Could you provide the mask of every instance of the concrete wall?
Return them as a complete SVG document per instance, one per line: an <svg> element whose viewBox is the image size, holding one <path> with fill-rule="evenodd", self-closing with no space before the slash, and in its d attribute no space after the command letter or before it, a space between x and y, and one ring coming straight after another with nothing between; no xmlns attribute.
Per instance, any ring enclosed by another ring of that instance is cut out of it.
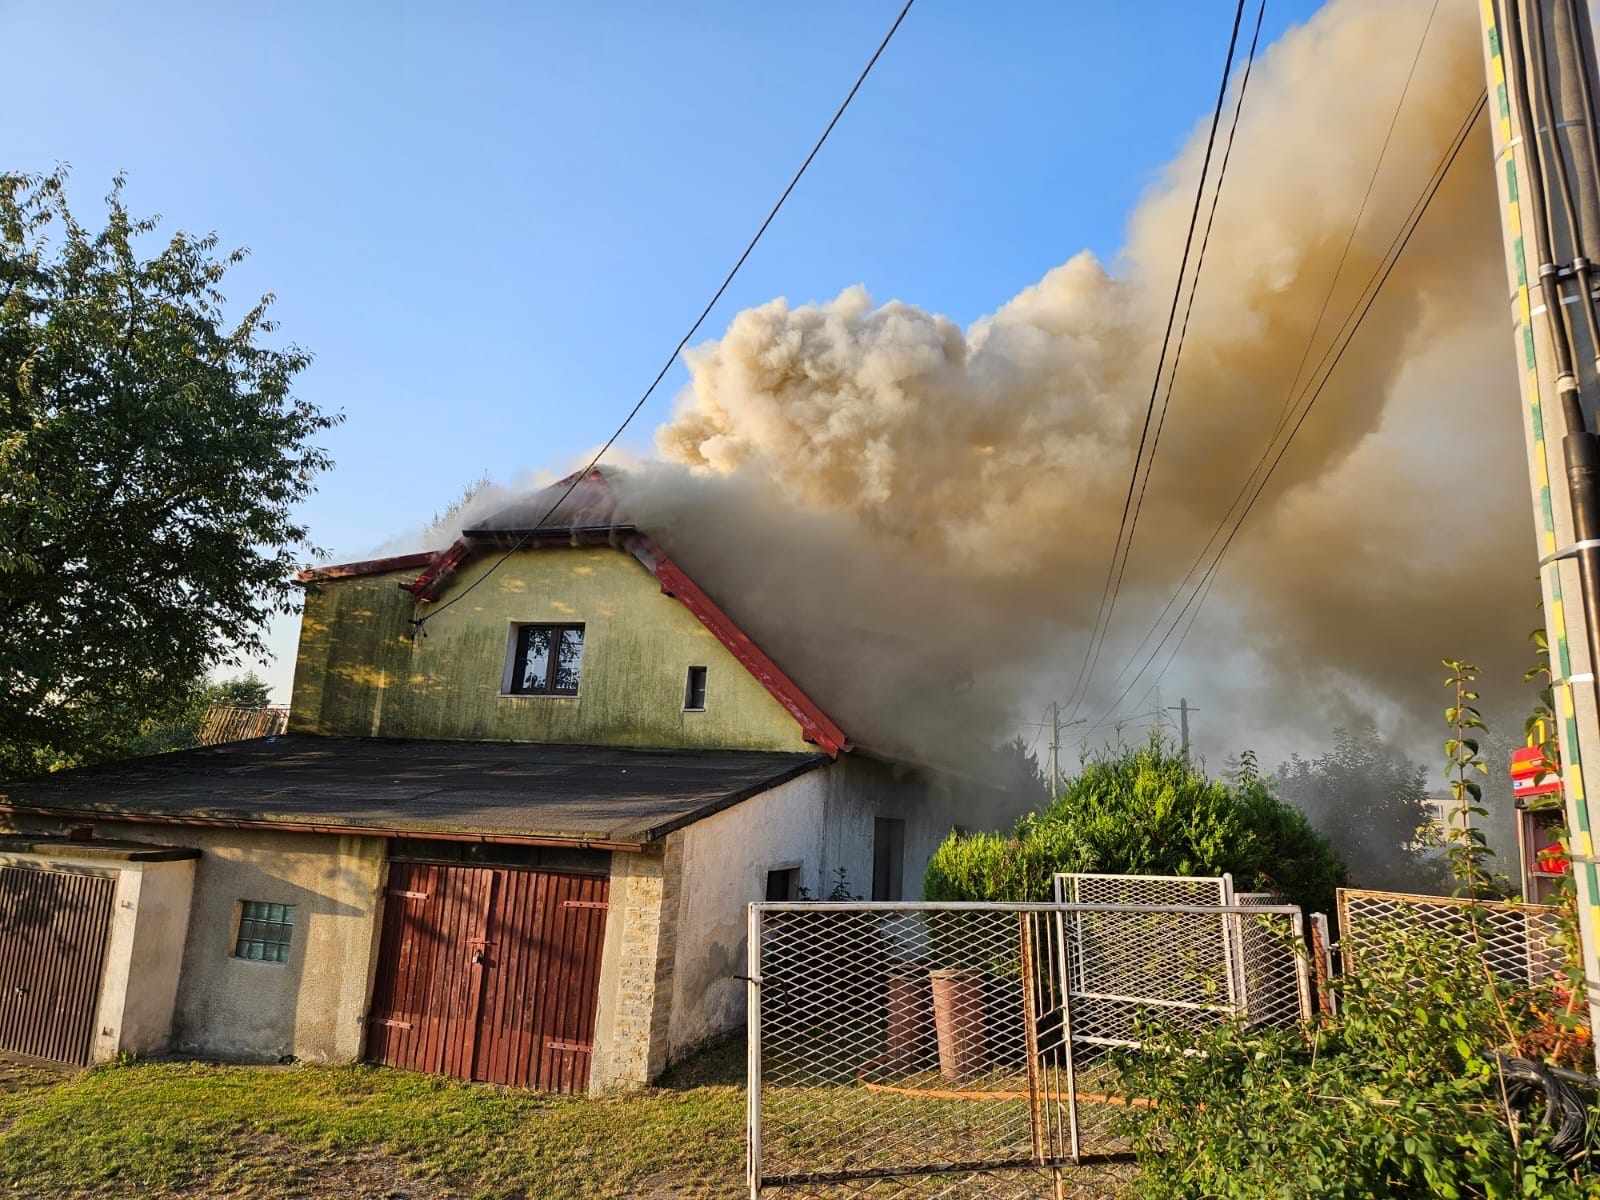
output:
<svg viewBox="0 0 1600 1200"><path fill-rule="evenodd" d="M596 1087L637 1086L712 1038L741 1026L745 1016L747 960L747 905L764 897L768 870L799 866L802 886L815 898L825 898L837 882L840 867L850 894L871 898L874 819L894 816L906 821L903 896L919 898L927 860L954 824L981 830L1010 826L1027 802L976 784L849 754L838 760L693 825L669 838L665 856L613 855L612 903L602 981L597 1068Z"/></svg>
<svg viewBox="0 0 1600 1200"><path fill-rule="evenodd" d="M115 1049L99 1057L110 1058L117 1052L152 1054L166 1049L171 1040L198 859L139 864L135 930L126 964L127 983ZM97 1033L107 1035L107 1027L103 1022Z"/></svg>
<svg viewBox="0 0 1600 1200"><path fill-rule="evenodd" d="M195 828L182 828L182 841L203 851L194 868L194 885L172 1025L171 1048L182 1053L236 1060L273 1061L289 1057L316 1062L357 1061L363 1046L367 1000L375 964L377 921L387 845L379 838ZM295 905L289 960L283 964L234 958L240 902L247 900ZM181 832L170 826L106 825L105 831L150 842Z"/></svg>
<svg viewBox="0 0 1600 1200"><path fill-rule="evenodd" d="M853 754L843 757L828 773L825 861L825 895L839 879L837 872L843 868L843 881L851 895L872 899L875 818L900 818L906 822L901 895L908 900L921 898L927 864L935 850L956 825L971 831L1006 830L1030 807L1030 798L945 774Z"/></svg>
<svg viewBox="0 0 1600 1200"><path fill-rule="evenodd" d="M683 880L676 917L676 964L673 977L667 1055L669 1062L744 1022L747 986L735 976L748 974L746 929L749 902L764 898L768 870L799 866L802 884L813 897L827 892L823 853L826 802L841 763L807 773L683 830Z"/></svg>
<svg viewBox="0 0 1600 1200"><path fill-rule="evenodd" d="M416 571L325 582L307 590L289 728L294 731L370 736L507 740L649 746L808 750L795 721L685 607L660 591L659 585L629 553L608 547L530 549L513 555L483 585L427 626L427 637L412 637L413 599L398 586ZM576 697L501 695L512 624L534 622L583 622L586 630L581 680ZM708 666L706 709L695 713L682 709L688 666ZM442 599L456 595L487 571L498 556L468 564Z"/></svg>
<svg viewBox="0 0 1600 1200"><path fill-rule="evenodd" d="M677 910L682 878L682 835L672 835L663 849L650 853L612 852L606 932L602 955L595 1029L595 1050L591 1064L589 1091L597 1093L645 1086L666 1067L672 978L676 956Z"/></svg>

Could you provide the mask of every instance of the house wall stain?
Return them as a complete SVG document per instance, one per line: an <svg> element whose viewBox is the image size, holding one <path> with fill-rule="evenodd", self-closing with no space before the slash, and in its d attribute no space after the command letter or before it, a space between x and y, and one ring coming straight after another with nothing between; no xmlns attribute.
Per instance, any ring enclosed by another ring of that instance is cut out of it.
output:
<svg viewBox="0 0 1600 1200"><path fill-rule="evenodd" d="M289 725L290 731L342 735L775 750L811 750L791 716L694 616L668 595L630 554L608 547L532 549L515 553L480 586L425 627L425 636L412 636L413 600L399 585L414 577L413 571L324 582L308 587ZM586 628L581 680L577 697L502 695L512 625L536 622L582 622ZM708 667L706 710L687 713L683 707L687 668L694 664ZM445 603L483 575L496 559L484 558L464 568L440 601Z"/></svg>

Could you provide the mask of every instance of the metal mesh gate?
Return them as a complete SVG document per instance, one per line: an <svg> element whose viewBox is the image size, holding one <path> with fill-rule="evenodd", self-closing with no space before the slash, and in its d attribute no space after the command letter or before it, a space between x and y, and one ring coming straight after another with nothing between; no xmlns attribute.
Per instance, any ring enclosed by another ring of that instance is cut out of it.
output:
<svg viewBox="0 0 1600 1200"><path fill-rule="evenodd" d="M751 1194L828 1197L860 1194L955 1197L1053 1196L1066 1194L1127 1154L1115 1118L1138 1098L1121 1095L1113 1051L1138 1047L1146 1022L1195 1028L1231 1019L1290 1024L1309 1018L1309 994L1298 909L1183 905L1069 904L765 903L751 909L749 1112ZM1260 1008L1230 997L1241 935L1257 948Z"/></svg>
<svg viewBox="0 0 1600 1200"><path fill-rule="evenodd" d="M1520 984L1544 984L1562 975L1561 910L1553 906L1444 897L1345 888L1338 891L1340 944L1347 973L1357 966L1363 942L1371 943L1384 928L1433 934L1445 941L1481 942L1484 961L1501 977Z"/></svg>

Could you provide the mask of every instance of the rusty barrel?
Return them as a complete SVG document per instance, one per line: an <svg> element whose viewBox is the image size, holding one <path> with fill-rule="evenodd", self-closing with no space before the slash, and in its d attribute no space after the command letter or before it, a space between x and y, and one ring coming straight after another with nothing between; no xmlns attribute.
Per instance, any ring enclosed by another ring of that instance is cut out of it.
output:
<svg viewBox="0 0 1600 1200"><path fill-rule="evenodd" d="M926 1064L933 1046L934 1028L928 974L925 967L920 973L892 973L887 980L887 1019L885 1056L883 1066L891 1074L908 1074L919 1070Z"/></svg>
<svg viewBox="0 0 1600 1200"><path fill-rule="evenodd" d="M930 974L934 1019L941 1074L944 1079L951 1081L965 1080L981 1073L985 1067L984 982L982 972L966 969L935 970Z"/></svg>

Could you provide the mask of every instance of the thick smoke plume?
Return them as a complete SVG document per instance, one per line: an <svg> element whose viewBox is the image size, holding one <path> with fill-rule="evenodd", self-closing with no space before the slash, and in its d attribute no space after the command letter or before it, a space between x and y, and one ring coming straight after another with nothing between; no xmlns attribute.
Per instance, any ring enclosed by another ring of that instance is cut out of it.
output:
<svg viewBox="0 0 1600 1200"><path fill-rule="evenodd" d="M1109 265L1081 252L968 328L908 302L877 303L858 285L823 303L772 302L736 315L722 336L689 355L691 381L656 440L664 463L638 464L616 480L627 514L647 526L860 742L936 759L1009 736L1069 690L1085 651L1129 475L1204 147L1202 126L1130 217L1124 251ZM1527 630L1539 620L1530 518L1487 129L1480 122L1376 305L1237 542L1163 689L1197 703L1196 743L1214 762L1248 745L1266 760L1327 746L1332 726L1373 716L1391 739L1420 749L1437 740L1441 656L1472 656L1486 667L1485 694L1520 712ZM1431 0L1335 0L1257 60L1171 404L1106 655L1079 715L1098 717L1122 689L1115 676L1228 505L1282 415L1428 18ZM1314 364L1353 304L1484 84L1473 5L1440 5L1386 157L1309 359ZM1151 671L1123 707L1144 712Z"/></svg>
<svg viewBox="0 0 1600 1200"><path fill-rule="evenodd" d="M741 615L780 640L781 652L875 738L940 745L954 728L1013 729L1070 687L1089 635L1133 457L1204 147L1202 127L1131 216L1124 252L1109 266L1081 252L968 328L907 302L877 303L858 285L823 303L772 302L737 314L723 335L690 355L691 382L656 442L669 468L635 475L635 501L669 523L682 551ZM1515 709L1527 630L1538 620L1533 550L1487 128L1480 122L1371 314L1233 549L1165 690L1199 702L1198 738L1214 756L1249 744L1267 752L1321 744L1332 724L1372 712L1393 735L1430 742L1439 707L1437 660L1446 654L1476 657ZM1111 681L1226 508L1281 416L1429 16L1429 0L1337 0L1268 49L1255 67L1157 460L1104 663L1081 715L1097 716L1122 689ZM1440 5L1380 173L1308 361L1319 359L1484 85L1474 8Z"/></svg>

